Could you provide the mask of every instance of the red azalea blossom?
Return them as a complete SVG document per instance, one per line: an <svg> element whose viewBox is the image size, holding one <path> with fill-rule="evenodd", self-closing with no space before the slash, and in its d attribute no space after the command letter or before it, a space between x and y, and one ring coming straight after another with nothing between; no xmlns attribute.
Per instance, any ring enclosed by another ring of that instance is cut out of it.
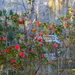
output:
<svg viewBox="0 0 75 75"><path fill-rule="evenodd" d="M29 57L25 55L24 58L28 58Z"/></svg>
<svg viewBox="0 0 75 75"><path fill-rule="evenodd" d="M0 40L0 43L2 43L2 40Z"/></svg>
<svg viewBox="0 0 75 75"><path fill-rule="evenodd" d="M43 41L42 38L37 39L40 41L38 42L42 42Z"/></svg>
<svg viewBox="0 0 75 75"><path fill-rule="evenodd" d="M53 26L50 26L47 28L52 29L53 29Z"/></svg>
<svg viewBox="0 0 75 75"><path fill-rule="evenodd" d="M21 50L24 52L26 50Z"/></svg>
<svg viewBox="0 0 75 75"><path fill-rule="evenodd" d="M51 65L53 62L54 61L50 61Z"/></svg>
<svg viewBox="0 0 75 75"><path fill-rule="evenodd" d="M17 16L13 16L11 17L15 19L16 17Z"/></svg>
<svg viewBox="0 0 75 75"><path fill-rule="evenodd" d="M75 10L73 12L75 15Z"/></svg>
<svg viewBox="0 0 75 75"><path fill-rule="evenodd" d="M52 24L52 27L54 27L54 24Z"/></svg>
<svg viewBox="0 0 75 75"><path fill-rule="evenodd" d="M31 30L35 32L35 31L38 29L34 28Z"/></svg>
<svg viewBox="0 0 75 75"><path fill-rule="evenodd" d="M70 26L66 25L64 27L66 28Z"/></svg>
<svg viewBox="0 0 75 75"><path fill-rule="evenodd" d="M32 73L32 75L35 75L35 73Z"/></svg>
<svg viewBox="0 0 75 75"><path fill-rule="evenodd" d="M18 65L13 66L16 68L18 68Z"/></svg>
<svg viewBox="0 0 75 75"><path fill-rule="evenodd" d="M2 53L0 53L0 55L5 55Z"/></svg>
<svg viewBox="0 0 75 75"><path fill-rule="evenodd" d="M56 29L52 30L55 32L58 30Z"/></svg>
<svg viewBox="0 0 75 75"><path fill-rule="evenodd" d="M25 22L24 19L22 20L18 20L18 23L24 23Z"/></svg>
<svg viewBox="0 0 75 75"><path fill-rule="evenodd" d="M56 47L60 46L56 43L54 43L54 46Z"/></svg>
<svg viewBox="0 0 75 75"><path fill-rule="evenodd" d="M25 67L21 66L20 65L20 69L23 69Z"/></svg>
<svg viewBox="0 0 75 75"><path fill-rule="evenodd" d="M20 47L21 46L17 45L16 44L15 49L20 49Z"/></svg>
<svg viewBox="0 0 75 75"><path fill-rule="evenodd" d="M13 63L12 66L15 66L13 67L18 68L18 65Z"/></svg>
<svg viewBox="0 0 75 75"><path fill-rule="evenodd" d="M45 57L45 54L40 55L43 57Z"/></svg>
<svg viewBox="0 0 75 75"><path fill-rule="evenodd" d="M25 54L22 52L20 52L20 55L21 57L25 57Z"/></svg>
<svg viewBox="0 0 75 75"><path fill-rule="evenodd" d="M42 42L40 45L41 46L43 46Z"/></svg>
<svg viewBox="0 0 75 75"><path fill-rule="evenodd" d="M65 18L66 22L68 19L69 18Z"/></svg>
<svg viewBox="0 0 75 75"><path fill-rule="evenodd" d="M5 49L4 52L8 52L12 50L10 49Z"/></svg>
<svg viewBox="0 0 75 75"><path fill-rule="evenodd" d="M8 47L11 48L12 48L12 46Z"/></svg>
<svg viewBox="0 0 75 75"><path fill-rule="evenodd" d="M35 50L31 49L30 52L33 52Z"/></svg>
<svg viewBox="0 0 75 75"><path fill-rule="evenodd" d="M15 60L11 60L12 63L17 61Z"/></svg>
<svg viewBox="0 0 75 75"><path fill-rule="evenodd" d="M49 36L49 34L44 34L47 36Z"/></svg>
<svg viewBox="0 0 75 75"><path fill-rule="evenodd" d="M34 37L34 39L38 39L40 37Z"/></svg>
<svg viewBox="0 0 75 75"><path fill-rule="evenodd" d="M1 39L5 41L7 39L5 37Z"/></svg>
<svg viewBox="0 0 75 75"><path fill-rule="evenodd" d="M39 32L39 36L42 36L43 34L43 32Z"/></svg>
<svg viewBox="0 0 75 75"><path fill-rule="evenodd" d="M17 15L12 16L13 19L15 19L19 16Z"/></svg>
<svg viewBox="0 0 75 75"><path fill-rule="evenodd" d="M42 22L36 21L36 25L40 25L41 23Z"/></svg>
<svg viewBox="0 0 75 75"><path fill-rule="evenodd" d="M58 52L54 52L57 54L58 54Z"/></svg>

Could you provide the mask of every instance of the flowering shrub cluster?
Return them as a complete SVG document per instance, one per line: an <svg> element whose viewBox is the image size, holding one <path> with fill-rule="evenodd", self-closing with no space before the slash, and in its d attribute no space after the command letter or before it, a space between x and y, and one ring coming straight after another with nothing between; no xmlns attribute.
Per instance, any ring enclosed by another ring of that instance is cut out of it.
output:
<svg viewBox="0 0 75 75"><path fill-rule="evenodd" d="M56 58L58 58L62 55L58 53L60 50L62 54L63 50L65 53L66 49L65 51L60 48L61 46L62 48L61 43L59 44L55 42L46 42L45 38L44 40L44 34L46 37L50 37L50 35L56 35L60 38L59 39L63 44L66 48L70 48L74 47L75 46L74 43L75 39L74 41L75 36L73 34L75 31L75 10L70 9L70 13L66 14L66 17L62 17L59 19L60 23L60 25L57 25L53 23L48 24L40 22L41 21L37 21L33 24L34 26L32 30L31 29L31 34L34 36L29 38L31 39L26 39L26 42L25 39L21 39L20 37L17 37L19 31L18 29L20 28L19 25L24 25L25 23L25 19L21 19L20 21L19 16L18 14L13 14L8 16L8 20L11 21L12 21L10 26L10 23L9 25L7 20L5 23L7 23L7 28L5 25L4 27L2 21L1 23L0 34L1 34L0 37L0 65L2 65L6 67L7 68L11 67L12 72L13 70L14 68L14 72L16 70L18 71L16 72L23 71L27 74L25 75L36 75L37 73L37 69L35 69L36 66L34 65L38 64L38 66L41 66L45 64L49 64L56 67L57 65L57 59L56 60L48 60L46 56L44 55L50 53L55 53L56 57ZM68 44L67 44L63 41L66 40L69 39L70 43ZM11 33L8 31L7 30L8 27L8 30L10 30L10 28L14 31L10 31L13 33ZM24 35L24 32L20 32L21 34L19 35ZM5 17L6 20L7 18L6 14L5 16L1 16L1 17ZM7 45L7 41L8 42L12 43L9 45ZM14 33L12 32L15 32L12 37L10 34ZM16 29L15 27L12 26L15 26L14 25L18 27ZM21 40L22 42L20 43L19 41ZM10 40L12 39L13 41ZM69 44L72 43L71 45ZM13 28L14 29L11 28L13 27ZM14 35L15 33L15 37ZM15 42L13 42L14 40ZM15 43L16 41L17 43ZM16 37L16 40L15 39ZM72 44L72 47L71 46Z"/></svg>

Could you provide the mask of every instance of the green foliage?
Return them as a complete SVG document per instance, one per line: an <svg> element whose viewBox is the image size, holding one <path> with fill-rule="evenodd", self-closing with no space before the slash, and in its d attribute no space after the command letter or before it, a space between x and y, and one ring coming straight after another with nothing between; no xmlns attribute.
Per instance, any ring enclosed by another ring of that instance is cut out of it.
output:
<svg viewBox="0 0 75 75"><path fill-rule="evenodd" d="M0 16L2 16L2 11L0 11Z"/></svg>
<svg viewBox="0 0 75 75"><path fill-rule="evenodd" d="M10 10L9 15L14 15L14 14L13 10Z"/></svg>
<svg viewBox="0 0 75 75"><path fill-rule="evenodd" d="M32 35L31 37L29 33L28 35L28 32L30 30L25 31L27 30L24 31L20 28L18 20L19 20L19 16L16 12L15 14L11 9L8 15L6 10L4 10L0 12L0 16L3 17L8 17L3 20L0 20L0 35L1 33L0 38L0 65L4 65L7 68L11 67L13 68L15 72L14 73L11 71L13 71L11 68L10 75L12 72L14 75L20 73L18 72L23 71L27 68L28 68L28 72L25 74L29 75L28 74L30 75L30 69L32 73L33 70L36 72L36 70L34 68L36 67L35 65L37 64L41 66L45 65L49 65L49 63L52 67L56 67L58 66L57 63L60 64L60 61L58 61L58 58L60 58L64 55L67 50L67 48L70 48L73 52L72 46L74 49L75 45L75 35L74 37L75 28L74 28L75 26L73 22L74 22L75 18L74 19L75 13L70 13L66 14L66 17L61 17L59 20L61 24L62 25L58 25L52 22L48 24L44 23L42 23L39 21L36 22L32 25L34 25L32 30L31 31L31 35ZM52 42L46 42L45 38L44 40L44 34L45 36L50 38L51 37L47 35L58 35L56 36L60 38L58 38L61 42L60 43L58 43L52 40ZM51 53L55 53L55 58L57 59L53 60L52 59L53 58L48 59L49 56L46 57L45 54L53 54ZM25 38L25 37L29 38L27 37L29 36L30 39L26 39ZM61 47L61 43L62 41L63 45L61 49ZM69 43L65 43L66 40ZM7 43L10 43L8 47ZM63 48L62 50L63 46L65 47L64 50ZM23 22L23 20L19 21L22 22ZM26 14L22 14L25 15L26 17ZM31 0L28 1L31 2ZM66 64L68 63L67 61ZM32 68L30 67L33 67L33 69ZM71 47L70 45L71 43ZM59 52L60 50L60 54ZM50 61L51 60L51 63Z"/></svg>
<svg viewBox="0 0 75 75"><path fill-rule="evenodd" d="M6 16L7 13L5 9L4 8L2 12L3 16Z"/></svg>

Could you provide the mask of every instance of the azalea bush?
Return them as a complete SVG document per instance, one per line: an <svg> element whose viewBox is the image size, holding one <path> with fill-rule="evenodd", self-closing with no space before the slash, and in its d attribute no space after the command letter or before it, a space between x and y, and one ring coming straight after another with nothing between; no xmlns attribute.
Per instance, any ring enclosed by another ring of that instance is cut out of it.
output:
<svg viewBox="0 0 75 75"><path fill-rule="evenodd" d="M57 73L62 73L65 68L72 68L68 65L70 65L74 59L73 57L74 57L75 42L74 38L75 38L74 32L75 34L75 10L74 10L71 8L69 8L70 12L66 14L66 17L63 17L59 18L60 23L59 24L61 25L58 25L52 22L48 24L40 22L41 21L36 21L32 24L33 26L33 28L31 30L31 34L29 34L27 33L27 29L25 30L21 29L21 27L25 29L26 22L26 18L23 18L27 16L25 16L22 18L20 18L20 15L16 13L15 13L11 10L8 16L6 10L0 11L0 63L2 71L1 74L10 75L18 75L16 74L25 75L36 75L43 74L42 69L44 65L49 65L53 68L57 70ZM58 43L53 41L48 43L44 37L50 38L51 36L49 35L55 35L57 36L60 43ZM55 53L56 60L48 59L49 55L48 57L45 55L51 53ZM69 60L72 58L73 58L70 63ZM25 14L21 15L22 16ZM61 64L62 62L62 66ZM59 66L61 67L58 67ZM4 72L5 71L7 72Z"/></svg>

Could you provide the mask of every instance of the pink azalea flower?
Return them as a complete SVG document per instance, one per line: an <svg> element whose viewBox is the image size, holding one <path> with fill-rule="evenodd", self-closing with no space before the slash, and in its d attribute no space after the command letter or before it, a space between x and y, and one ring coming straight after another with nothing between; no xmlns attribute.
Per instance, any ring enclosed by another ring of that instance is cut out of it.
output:
<svg viewBox="0 0 75 75"><path fill-rule="evenodd" d="M50 61L51 65L53 62L54 61Z"/></svg>
<svg viewBox="0 0 75 75"><path fill-rule="evenodd" d="M17 45L16 44L15 49L20 49L20 47L21 46Z"/></svg>
<svg viewBox="0 0 75 75"><path fill-rule="evenodd" d="M20 56L23 57L26 55L22 52L20 52Z"/></svg>
<svg viewBox="0 0 75 75"><path fill-rule="evenodd" d="M54 43L54 47L58 47L59 45L56 43Z"/></svg>
<svg viewBox="0 0 75 75"><path fill-rule="evenodd" d="M11 60L12 63L17 61L15 60Z"/></svg>
<svg viewBox="0 0 75 75"><path fill-rule="evenodd" d="M40 55L43 57L45 57L45 54Z"/></svg>

